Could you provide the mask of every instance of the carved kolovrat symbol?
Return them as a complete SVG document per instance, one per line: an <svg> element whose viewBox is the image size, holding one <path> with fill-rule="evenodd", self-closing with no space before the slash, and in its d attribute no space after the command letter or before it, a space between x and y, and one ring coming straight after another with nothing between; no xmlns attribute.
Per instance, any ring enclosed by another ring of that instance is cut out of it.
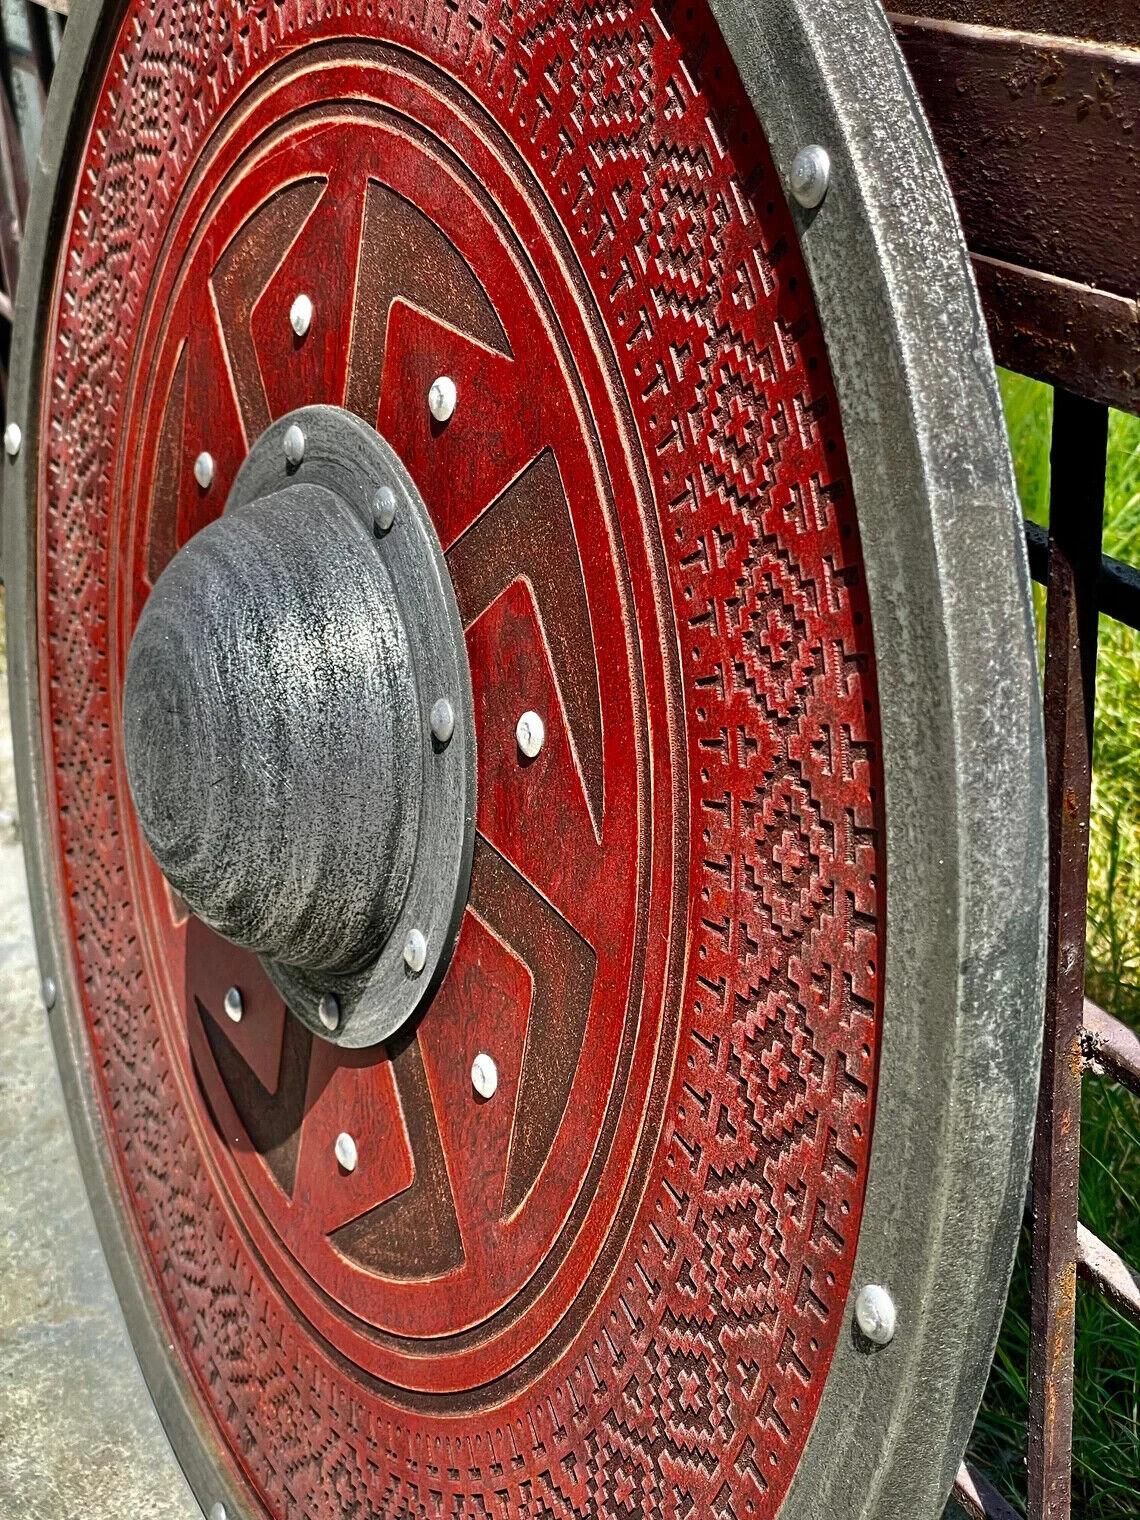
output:
<svg viewBox="0 0 1140 1520"><path fill-rule="evenodd" d="M186 31L181 13L131 6L98 94L45 349L48 735L76 953L112 1144L179 1357L242 1482L270 1515L753 1516L775 1513L802 1450L838 1338L858 1239L879 1041L883 843L873 648L837 407L793 231L762 137L709 17L541 4L499 11L431 4L407 20L366 7L213 9ZM454 937L425 972L406 936L426 832L391 801L402 767L429 801L462 743L472 756L469 854L453 873ZM228 640L259 653L256 711L240 712L230 749L211 747L175 659L146 693L157 722L176 709L186 753L159 775L150 720L132 725L132 649L174 609L196 632L193 679L232 699ZM409 1003L379 1041L352 1036L356 992L390 948ZM443 586L469 688L444 683L417 629ZM159 813L220 844L201 872L179 875L165 856ZM342 678L362 651L395 672L350 688L372 741L346 743ZM258 835L260 896L242 887L243 797L288 828ZM358 926L348 949L324 935L324 907L342 901ZM398 557L408 512L422 513L424 556ZM312 769L312 840L292 786ZM159 814L142 804L140 755L150 767ZM441 740L430 714L444 696L454 725ZM395 864L371 847L379 818ZM376 633L395 606L405 634ZM339 978L331 1022L319 994Z"/></svg>

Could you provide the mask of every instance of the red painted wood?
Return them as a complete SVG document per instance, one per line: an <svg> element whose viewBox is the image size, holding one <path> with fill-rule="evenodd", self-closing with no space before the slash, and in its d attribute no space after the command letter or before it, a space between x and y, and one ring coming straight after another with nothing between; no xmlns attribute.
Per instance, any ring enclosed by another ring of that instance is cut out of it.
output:
<svg viewBox="0 0 1140 1520"><path fill-rule="evenodd" d="M46 357L42 516L44 709L74 950L111 1141L173 1338L231 1455L272 1515L748 1516L774 1515L801 1453L839 1334L858 1235L872 1117L882 969L883 845L873 648L837 407L791 221L754 117L702 6L668 21L647 6L577 10L538 3L509 16L430 2L414 20L336 5L319 19L218 4L182 32L137 0L111 53L66 238ZM250 441L280 412L312 400L350 406L382 429L414 475L443 541L467 632L478 741L478 836L469 905L449 976L415 1027L375 1052L343 1053L313 1038L285 1011L258 967L172 903L134 828L116 735L118 693L129 634L151 584L179 543L217 512ZM444 428L430 420L425 392L438 373L456 378L460 405ZM548 740L526 764L512 732L524 706L543 713ZM500 1090L482 1103L468 1076L477 1050L496 1057ZM313 327L298 341L286 315L300 289L314 298ZM332 1155L339 1130L355 1135L360 1163L347 1174ZM218 462L209 492L191 474L202 447ZM247 998L240 1026L221 1011L227 985Z"/></svg>

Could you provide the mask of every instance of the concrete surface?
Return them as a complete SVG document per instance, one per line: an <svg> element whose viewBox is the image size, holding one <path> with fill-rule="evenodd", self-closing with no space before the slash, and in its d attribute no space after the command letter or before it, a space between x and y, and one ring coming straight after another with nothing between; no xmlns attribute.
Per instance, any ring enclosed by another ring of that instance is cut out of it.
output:
<svg viewBox="0 0 1140 1520"><path fill-rule="evenodd" d="M0 673L0 1520L201 1520L201 1513L171 1452L134 1357L100 1248L68 1127L39 989L27 898L14 783L6 680Z"/></svg>

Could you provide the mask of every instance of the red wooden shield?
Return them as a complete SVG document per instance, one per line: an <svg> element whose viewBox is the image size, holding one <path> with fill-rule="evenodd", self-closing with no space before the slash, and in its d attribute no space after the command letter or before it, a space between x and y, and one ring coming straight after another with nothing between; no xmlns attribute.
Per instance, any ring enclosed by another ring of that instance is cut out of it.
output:
<svg viewBox="0 0 1140 1520"><path fill-rule="evenodd" d="M39 704L60 911L109 1154L174 1363L211 1429L220 1488L275 1517L462 1516L755 1520L776 1514L796 1470L847 1315L875 1111L886 876L876 657L840 412L794 222L762 131L707 4L428 1L129 3L104 12L42 329L37 459ZM469 899L452 963L434 999L385 1046L352 1052L317 1038L291 1015L255 957L222 941L170 892L142 841L126 787L119 715L126 649L152 585L178 547L221 512L239 465L272 419L311 402L346 408L377 428L404 461L438 530L466 631L478 752L476 842ZM544 716L546 743L523 764L514 728L524 709ZM457 382L456 414L441 428L425 398L439 374ZM481 1098L470 1073L479 1052L495 1059L498 1090ZM314 310L301 336L289 320L299 293ZM352 1171L333 1150L342 1132L357 1146ZM208 486L193 471L204 449L215 463ZM242 991L240 1022L224 1008L228 988Z"/></svg>

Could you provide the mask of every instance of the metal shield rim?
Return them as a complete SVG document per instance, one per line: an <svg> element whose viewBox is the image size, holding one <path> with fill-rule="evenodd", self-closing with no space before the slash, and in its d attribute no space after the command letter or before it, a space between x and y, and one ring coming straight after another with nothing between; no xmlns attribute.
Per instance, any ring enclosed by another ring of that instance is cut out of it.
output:
<svg viewBox="0 0 1140 1520"><path fill-rule="evenodd" d="M869 591L881 716L887 844L885 991L879 1082L867 1188L847 1318L811 1433L781 1513L785 1520L904 1520L941 1513L983 1393L998 1333L1024 1207L1037 1092L1043 1007L1046 857L1044 756L1027 556L992 355L958 217L932 136L886 14L875 0L710 0L784 179L799 147L819 142L831 156L830 188L818 211L792 205L839 396ZM853 1328L853 1298L870 1282L888 1286L898 1309L898 1330L889 1347L872 1351Z"/></svg>
<svg viewBox="0 0 1140 1520"><path fill-rule="evenodd" d="M1043 977L1044 767L1024 542L988 342L950 192L888 22L875 0L834 0L824 9L798 0L710 0L778 164L785 174L798 146L821 141L832 156L832 187L818 212L795 212L839 395L866 566L880 695L887 831L886 985L879 1094L853 1294L869 1280L888 1284L900 1312L894 1343L872 1354L850 1329L841 1342L783 1516L933 1517L943 1503L987 1377L1005 1293L982 1297L982 1282L1007 1282L1023 1206L1036 1090ZM259 1508L203 1414L191 1379L175 1356L124 1204L103 1130L57 891L42 757L36 645L34 498L39 437L34 356L53 287L41 279L18 290L8 415L24 429L23 449L6 467L5 524L11 695L21 810L33 847L26 860L41 969L59 989L50 1024L77 1149L103 1244L141 1366L176 1454L203 1508L222 1501L233 1515ZM77 152L123 0L90 0L69 22L34 171L24 267L44 269L71 199L68 159Z"/></svg>
<svg viewBox="0 0 1140 1520"><path fill-rule="evenodd" d="M18 455L5 461L3 540L10 697L17 789L25 839L35 843L24 854L40 974L54 983L55 997L47 1016L72 1134L98 1233L138 1361L172 1449L204 1513L219 1503L230 1517L257 1511L256 1501L206 1419L192 1380L178 1359L125 1202L101 1120L90 1049L59 904L61 900L52 847L53 829L44 774L37 648L35 496L40 416L29 412L29 402L39 400L35 369L37 345L54 289L46 260L54 254L74 185L66 170L83 148L104 54L114 39L125 0L87 0L69 19L55 70L38 152L29 176L29 207L21 253L22 268L37 270L37 279L18 281L9 379L7 419L18 419L24 438Z"/></svg>

